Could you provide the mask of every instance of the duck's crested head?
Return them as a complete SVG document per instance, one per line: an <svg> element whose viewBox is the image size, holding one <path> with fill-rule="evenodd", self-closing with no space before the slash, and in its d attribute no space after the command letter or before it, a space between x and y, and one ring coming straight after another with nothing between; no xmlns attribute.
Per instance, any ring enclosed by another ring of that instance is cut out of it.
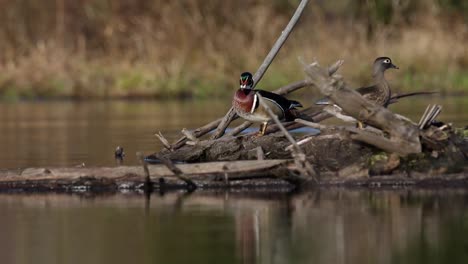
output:
<svg viewBox="0 0 468 264"><path fill-rule="evenodd" d="M379 57L375 59L373 68L374 74L383 73L385 70L390 69L400 69L395 65L393 64L391 59L388 57Z"/></svg>
<svg viewBox="0 0 468 264"><path fill-rule="evenodd" d="M240 76L240 89L252 89L254 83L252 74L249 72L243 72Z"/></svg>

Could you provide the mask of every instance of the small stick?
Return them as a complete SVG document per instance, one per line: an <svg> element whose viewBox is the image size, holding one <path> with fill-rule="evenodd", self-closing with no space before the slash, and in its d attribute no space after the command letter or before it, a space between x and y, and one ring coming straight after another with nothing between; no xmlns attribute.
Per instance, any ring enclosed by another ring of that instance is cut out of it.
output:
<svg viewBox="0 0 468 264"><path fill-rule="evenodd" d="M315 136L312 136L305 138L297 142L297 145L301 146L302 145L314 139ZM291 151L294 146L293 145L289 145L289 146L285 148L285 150L290 151Z"/></svg>
<svg viewBox="0 0 468 264"><path fill-rule="evenodd" d="M147 162L145 160L143 153L139 152L137 152L136 155L143 167L144 171L145 182L144 183L144 192L147 193L151 193L153 190L153 186L151 180Z"/></svg>
<svg viewBox="0 0 468 264"><path fill-rule="evenodd" d="M330 76L331 76L338 71L339 68L343 65L344 61L344 60L341 59L337 61L333 64L328 67L328 72Z"/></svg>
<svg viewBox="0 0 468 264"><path fill-rule="evenodd" d="M259 96L259 101L261 105L267 112L283 133L287 139L291 142L292 146L292 152L297 168L305 175L309 176L316 183L318 182L316 176L317 174L311 165L307 160L305 154L294 139L289 133L286 128L282 125L279 119L272 111L269 107L264 101L263 97L257 93L258 98ZM308 180L306 179L300 179L303 180Z"/></svg>
<svg viewBox="0 0 468 264"><path fill-rule="evenodd" d="M289 133L286 128L282 125L278 117L272 111L269 107L264 101L264 98L258 92L257 94L258 98L261 105L267 112L283 133L288 140L289 140L296 150L297 151L302 152L302 151L299 147L294 139Z"/></svg>
<svg viewBox="0 0 468 264"><path fill-rule="evenodd" d="M171 151L173 151L173 149L167 139L163 136L161 132L159 130L159 132L154 134L161 142L165 148Z"/></svg>
<svg viewBox="0 0 468 264"><path fill-rule="evenodd" d="M255 149L257 150L256 154L257 158L257 160L264 160L265 158L264 152L261 146L259 146Z"/></svg>
<svg viewBox="0 0 468 264"><path fill-rule="evenodd" d="M297 118L297 119L293 120L296 122L304 125L310 127L321 130L324 129L328 128L326 127L328 126L324 125L318 123L312 122Z"/></svg>
<svg viewBox="0 0 468 264"><path fill-rule="evenodd" d="M227 165L224 165L222 169L223 169L224 173L224 181L227 186L230 185L228 172L228 168Z"/></svg>
<svg viewBox="0 0 468 264"><path fill-rule="evenodd" d="M421 129L421 130L425 128L440 114L442 107L439 105L428 105L418 124L419 129Z"/></svg>
<svg viewBox="0 0 468 264"><path fill-rule="evenodd" d="M196 143L199 141L195 135L190 131L185 128L183 128L181 132L183 133L186 137L187 138L193 142Z"/></svg>
<svg viewBox="0 0 468 264"><path fill-rule="evenodd" d="M235 136L237 135L252 125L253 123L249 121L245 121L240 125L232 129L232 130L227 133L228 136Z"/></svg>
<svg viewBox="0 0 468 264"><path fill-rule="evenodd" d="M190 191L192 191L196 189L197 187L195 183L191 180L183 175L184 173L177 167L174 164L170 159L158 155L158 158L170 171L174 173L175 177L183 181L187 184L187 189Z"/></svg>

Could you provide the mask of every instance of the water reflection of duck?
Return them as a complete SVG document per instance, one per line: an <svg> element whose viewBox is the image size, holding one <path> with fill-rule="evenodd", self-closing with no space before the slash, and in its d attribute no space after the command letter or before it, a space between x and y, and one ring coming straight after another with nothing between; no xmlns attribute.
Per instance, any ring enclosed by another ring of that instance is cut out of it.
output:
<svg viewBox="0 0 468 264"><path fill-rule="evenodd" d="M260 134L263 135L267 127L267 123L271 118L263 107L259 107L261 98L257 95L261 95L263 101L273 112L279 119L283 119L287 121L292 121L296 116L295 108L303 106L297 101L290 100L280 95L270 92L262 90L253 89L254 82L252 74L248 72L243 72L240 77L240 87L235 93L232 104L234 109L239 116L249 121L253 122L262 123Z"/></svg>

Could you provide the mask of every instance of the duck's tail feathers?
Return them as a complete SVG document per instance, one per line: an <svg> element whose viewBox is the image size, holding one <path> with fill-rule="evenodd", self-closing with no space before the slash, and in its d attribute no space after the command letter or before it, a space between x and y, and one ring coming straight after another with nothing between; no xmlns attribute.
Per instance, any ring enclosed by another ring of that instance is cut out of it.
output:
<svg viewBox="0 0 468 264"><path fill-rule="evenodd" d="M425 91L421 92L416 92L401 94L398 95L398 94L391 97L388 104L392 104L398 102L399 99L407 97L423 95L429 95L436 94L439 92L433 91Z"/></svg>
<svg viewBox="0 0 468 264"><path fill-rule="evenodd" d="M300 102L292 100L290 100L290 109L297 107L303 107L303 106Z"/></svg>

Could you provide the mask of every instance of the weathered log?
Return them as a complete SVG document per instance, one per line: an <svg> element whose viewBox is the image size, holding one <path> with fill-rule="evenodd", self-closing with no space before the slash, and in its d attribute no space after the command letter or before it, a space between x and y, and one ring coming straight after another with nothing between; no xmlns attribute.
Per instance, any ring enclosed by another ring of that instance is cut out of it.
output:
<svg viewBox="0 0 468 264"><path fill-rule="evenodd" d="M277 133L258 138L252 137L226 137L213 141L201 141L195 146L184 146L181 150L193 155L194 149L209 146L196 157L199 161L217 159L221 156L228 160L236 160L240 158L256 159L248 161L232 161L174 165L174 170L165 165L146 165L144 170L139 166L125 166L102 168L73 167L69 168L33 168L18 170L0 170L0 192L23 191L94 191L145 190L145 182L151 182L153 189L167 188L187 189L187 183L180 176L192 181L198 189L215 188L241 188L250 190L260 188L264 190L292 190L297 183L297 165L291 158L290 152L285 150L291 143L281 134ZM308 159L320 172L320 180L315 186L345 186L374 187L397 186L468 187L468 129L453 129L449 126L442 126L438 132L447 135L439 140L435 149L425 145L424 152L403 158L360 143L350 138L348 130L341 127L324 127L320 124L322 130L320 135L312 137L307 136L301 147ZM264 149L267 160L256 160L259 145ZM178 150L173 152L165 150L163 154L167 157L183 156ZM271 158L282 154L287 159L273 160ZM232 151L227 153L226 146ZM371 175L387 175L371 177Z"/></svg>
<svg viewBox="0 0 468 264"><path fill-rule="evenodd" d="M31 168L23 170L0 170L0 192L22 192L26 191L33 192L88 192L111 191L138 191L143 189L144 177L141 172L141 167L135 166L121 166L123 167L101 168ZM295 187L287 181L287 177L280 177L295 169L293 162L282 160L218 162L200 164L187 164L179 165L180 170L195 183L199 189L240 188L251 191L260 189L270 191L282 190L291 191ZM438 188L449 187L468 188L468 169L464 172L458 173L423 172L399 172L395 174L376 177L369 177L365 174L357 173L355 177L344 177L338 173L324 175L323 179L314 187L329 187L333 186L379 188L392 187L406 187L410 186ZM174 176L170 170L163 165L148 166L152 177L153 188L158 191L162 188L173 189L186 189L186 184ZM228 185L223 181L226 171L228 171ZM158 179L165 179L163 185Z"/></svg>
<svg viewBox="0 0 468 264"><path fill-rule="evenodd" d="M229 181L233 181L270 178L275 179L274 184L278 185L278 180L283 181L283 186L291 186L288 182L287 164L291 162L287 160L265 160L261 161L250 161L216 162L197 164L178 164L176 173L164 165L155 165L147 166L148 172L142 173L141 167L135 166L88 168L32 168L21 170L6 170L0 171L0 191L9 191L30 189L43 190L80 191L95 190L130 189L145 189L144 184L149 174L154 188L160 188L160 179L164 178L164 187L174 186L184 190L187 186L186 181L180 179L181 174L199 188L212 187L226 187L219 179L223 178L227 173Z"/></svg>

